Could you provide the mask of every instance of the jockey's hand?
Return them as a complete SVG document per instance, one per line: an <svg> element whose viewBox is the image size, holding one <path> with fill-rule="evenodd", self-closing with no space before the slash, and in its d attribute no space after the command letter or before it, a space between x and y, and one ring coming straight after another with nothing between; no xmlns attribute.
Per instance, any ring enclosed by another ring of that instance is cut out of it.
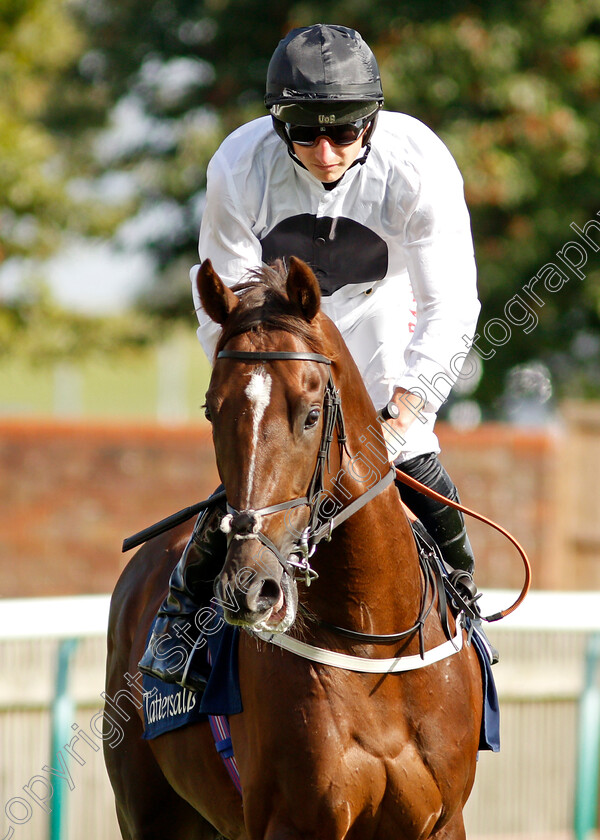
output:
<svg viewBox="0 0 600 840"><path fill-rule="evenodd" d="M398 457L399 438L404 440L407 431L419 414L424 405L423 399L417 395L402 388L396 388L390 402L397 408L397 416L386 420L382 425L383 434L392 462ZM390 427L394 435L389 434Z"/></svg>

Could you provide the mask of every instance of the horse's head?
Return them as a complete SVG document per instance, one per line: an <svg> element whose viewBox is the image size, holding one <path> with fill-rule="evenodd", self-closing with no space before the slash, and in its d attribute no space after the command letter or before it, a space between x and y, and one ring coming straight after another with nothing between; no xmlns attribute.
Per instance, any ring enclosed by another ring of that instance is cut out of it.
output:
<svg viewBox="0 0 600 840"><path fill-rule="evenodd" d="M297 600L294 570L306 560L302 556L302 536L315 520L315 498L319 496L321 478L326 471L337 473L340 456L336 445L325 455L338 427L338 444L341 437L341 416L330 372L344 343L330 321L320 311L320 290L311 269L293 257L286 275L282 265L256 273L253 280L231 290L222 282L207 259L197 274L198 293L207 314L222 327L206 402L207 417L212 421L217 466L226 490L230 510L220 526L230 535L226 561L216 587L228 622L283 631L289 628L295 619Z"/></svg>

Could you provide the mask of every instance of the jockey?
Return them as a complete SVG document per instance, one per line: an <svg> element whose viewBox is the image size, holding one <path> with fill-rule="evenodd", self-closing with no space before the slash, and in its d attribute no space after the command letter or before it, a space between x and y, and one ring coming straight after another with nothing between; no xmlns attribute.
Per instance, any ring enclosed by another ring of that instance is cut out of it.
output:
<svg viewBox="0 0 600 840"><path fill-rule="evenodd" d="M200 259L210 258L217 273L230 286L258 265L294 255L309 263L320 283L323 310L336 324L357 364L374 405L379 409L394 401L398 416L388 421L390 451L396 467L445 496L458 501L457 489L438 459L440 448L434 429L436 414L459 375L473 338L479 310L473 242L461 175L448 149L430 129L411 116L382 110L383 94L377 61L358 32L342 26L318 24L293 30L278 44L268 67L265 102L269 114L242 126L225 139L208 166L206 200L199 240ZM168 667L170 646L179 646L185 628L197 610L202 580L206 589L218 571L209 558L224 551L214 511L202 514L172 580L154 635L161 638L161 656L151 642L139 668L169 681L195 686L190 671L184 679L180 668ZM474 558L461 513L398 483L400 495L438 544L455 585L472 598L477 591L473 581ZM208 357L212 360L219 330L195 299L199 338Z"/></svg>

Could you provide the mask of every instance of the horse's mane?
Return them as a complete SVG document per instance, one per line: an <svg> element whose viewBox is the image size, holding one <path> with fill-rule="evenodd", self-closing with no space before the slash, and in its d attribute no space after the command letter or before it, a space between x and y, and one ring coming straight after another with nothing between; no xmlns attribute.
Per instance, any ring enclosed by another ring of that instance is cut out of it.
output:
<svg viewBox="0 0 600 840"><path fill-rule="evenodd" d="M228 319L218 340L216 353L223 349L230 339L237 335L249 333L260 335L268 331L280 330L291 334L303 341L313 352L320 353L333 359L338 355L319 327L305 320L294 303L290 301L286 293L286 282L287 270L283 260L278 260L269 266L247 272L248 279L231 287L237 294L240 302Z"/></svg>

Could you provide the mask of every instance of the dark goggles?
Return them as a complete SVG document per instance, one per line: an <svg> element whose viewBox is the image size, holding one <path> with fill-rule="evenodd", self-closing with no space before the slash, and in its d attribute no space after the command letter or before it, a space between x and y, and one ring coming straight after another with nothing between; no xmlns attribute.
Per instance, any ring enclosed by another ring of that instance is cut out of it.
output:
<svg viewBox="0 0 600 840"><path fill-rule="evenodd" d="M326 136L334 145L345 146L350 145L359 138L373 117L367 117L351 123L335 125L306 126L285 123L285 131L290 141L299 145L309 147L315 145L321 137Z"/></svg>

